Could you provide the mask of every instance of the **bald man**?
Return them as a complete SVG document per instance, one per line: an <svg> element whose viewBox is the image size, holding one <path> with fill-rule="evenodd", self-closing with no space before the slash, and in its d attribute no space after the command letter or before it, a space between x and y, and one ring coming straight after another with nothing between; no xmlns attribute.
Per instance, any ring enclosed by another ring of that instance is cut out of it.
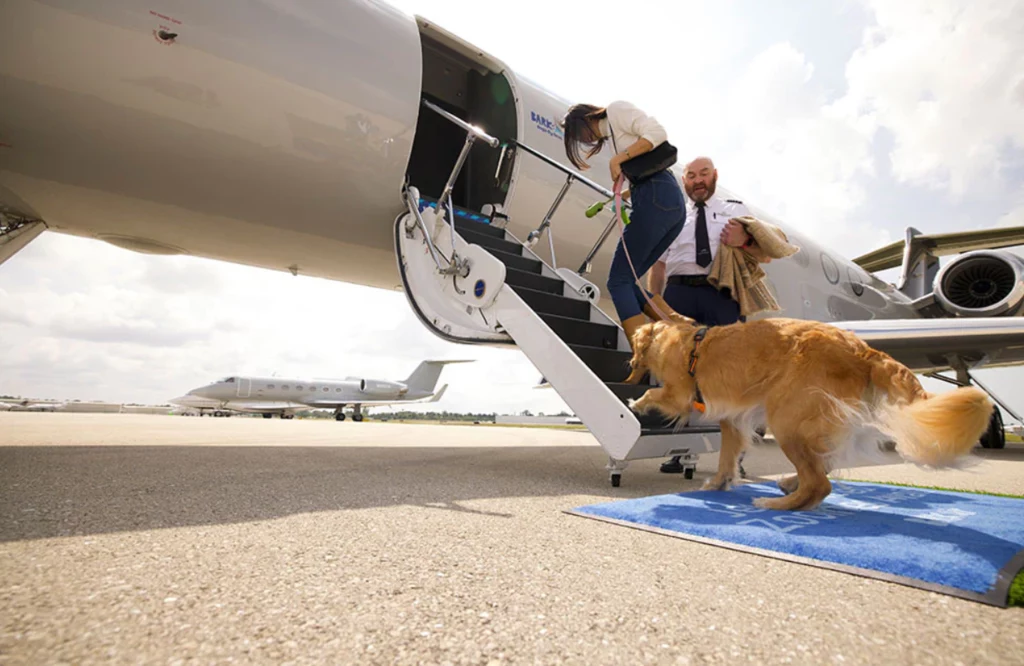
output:
<svg viewBox="0 0 1024 666"><path fill-rule="evenodd" d="M723 244L735 247L746 247L752 255L765 260L741 224L729 220L751 214L739 200L723 199L715 195L718 173L709 157L698 157L686 165L683 180L684 188L688 197L686 221L678 236L648 273L648 290L655 294L662 294L665 301L674 311L691 318L706 326L728 325L745 319L740 315L740 306L728 291L720 291L707 281L707 275L719 247ZM660 466L663 473L678 473L684 470L677 456Z"/></svg>

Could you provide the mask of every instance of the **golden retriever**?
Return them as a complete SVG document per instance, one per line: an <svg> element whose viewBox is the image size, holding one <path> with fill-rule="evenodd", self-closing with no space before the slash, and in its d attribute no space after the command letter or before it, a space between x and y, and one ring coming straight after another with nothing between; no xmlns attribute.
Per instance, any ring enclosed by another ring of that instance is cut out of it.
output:
<svg viewBox="0 0 1024 666"><path fill-rule="evenodd" d="M848 453L856 436L866 431L888 436L904 460L931 467L952 466L972 450L989 424L994 405L983 391L967 386L934 396L925 392L914 373L888 355L873 349L852 333L819 322L779 318L709 328L697 347L691 376L691 357L698 323L658 321L640 326L633 336L632 372L626 382L635 383L648 369L664 386L650 389L629 405L640 414L655 409L670 418L688 418L699 390L707 419L720 422L722 441L717 474L703 485L705 489L727 490L736 475L738 456L749 442L755 425L767 424L797 473L779 482L785 496L754 500L759 507L780 510L812 510L832 492L828 475L836 461Z"/></svg>

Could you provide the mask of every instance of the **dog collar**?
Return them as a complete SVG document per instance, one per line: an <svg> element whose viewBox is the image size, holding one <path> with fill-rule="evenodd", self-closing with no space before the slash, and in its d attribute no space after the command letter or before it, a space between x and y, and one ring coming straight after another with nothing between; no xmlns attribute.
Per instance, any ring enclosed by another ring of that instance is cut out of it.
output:
<svg viewBox="0 0 1024 666"><path fill-rule="evenodd" d="M707 409L695 377L696 365L698 357L698 347L700 343L704 339L709 327L702 327L695 332L694 339L694 345L691 351L688 371L690 376L694 378L695 397L692 404L693 408L702 413Z"/></svg>

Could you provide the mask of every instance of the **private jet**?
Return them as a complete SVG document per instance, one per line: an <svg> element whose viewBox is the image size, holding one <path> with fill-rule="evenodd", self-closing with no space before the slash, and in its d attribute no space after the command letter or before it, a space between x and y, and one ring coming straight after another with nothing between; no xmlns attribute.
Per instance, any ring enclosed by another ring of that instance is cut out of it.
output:
<svg viewBox="0 0 1024 666"><path fill-rule="evenodd" d="M363 407L421 403L435 403L442 399L448 384L433 392L444 365L469 362L464 360L422 361L408 378L400 381L381 380L351 377L340 380L311 380L238 376L227 377L190 391L187 395L174 399L172 403L201 409L212 409L215 415L225 415L231 411L263 414L265 419L277 414L280 418L291 419L297 410L332 409L338 422L346 419L345 409L351 407L353 421L363 422Z"/></svg>
<svg viewBox="0 0 1024 666"><path fill-rule="evenodd" d="M558 122L571 102L528 79L468 40L421 16L409 15L377 0L264 2L186 0L147 6L115 0L80 3L8 0L0 8L0 261L6 260L45 230L95 239L138 252L162 255L185 254L403 292L423 327L446 341L521 350L606 451L612 486L631 460L682 455L689 461L720 446L718 426L695 417L679 428L629 410L627 402L652 386L621 384L630 348L603 288L618 232L616 215L586 216L588 205L611 197L607 150L593 158L586 177L567 162ZM769 315L819 320L851 331L916 371L957 384L978 383L973 370L1024 363L1024 261L1001 249L1024 243L1024 227L928 235L911 226L900 241L851 261L744 199L755 216L782 227L801 252L766 266L767 284L783 308ZM274 398L289 401L336 394L334 384L290 381ZM988 446L1003 446L1002 416L994 410ZM899 283L890 284L875 273L899 267ZM587 99L612 101L614 89L593 90ZM722 182L718 191L726 198L745 199ZM650 108L655 117L671 110Z"/></svg>

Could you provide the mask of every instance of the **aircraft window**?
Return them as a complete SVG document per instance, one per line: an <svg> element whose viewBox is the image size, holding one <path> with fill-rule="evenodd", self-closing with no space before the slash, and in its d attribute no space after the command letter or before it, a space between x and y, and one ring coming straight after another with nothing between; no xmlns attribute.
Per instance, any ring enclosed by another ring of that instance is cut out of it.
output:
<svg viewBox="0 0 1024 666"><path fill-rule="evenodd" d="M287 390L290 388L289 385L282 385L282 389Z"/></svg>
<svg viewBox="0 0 1024 666"><path fill-rule="evenodd" d="M303 386L299 385L297 387L296 385L296 390L303 390Z"/></svg>
<svg viewBox="0 0 1024 666"><path fill-rule="evenodd" d="M324 387L322 390L325 392L329 392L331 390L327 387Z"/></svg>
<svg viewBox="0 0 1024 666"><path fill-rule="evenodd" d="M341 388L337 388L334 390L338 393L342 392L342 390Z"/></svg>
<svg viewBox="0 0 1024 666"><path fill-rule="evenodd" d="M317 388L318 387L312 386L308 388L310 389L308 390L316 392Z"/></svg>
<svg viewBox="0 0 1024 666"><path fill-rule="evenodd" d="M274 389L275 387L276 386L272 384L268 384L267 387L267 389Z"/></svg>
<svg viewBox="0 0 1024 666"><path fill-rule="evenodd" d="M834 259L822 252L821 257L821 262L826 279L833 284L837 284L839 280L840 276L839 268Z"/></svg>
<svg viewBox="0 0 1024 666"><path fill-rule="evenodd" d="M217 383L235 383L236 380L235 377L229 377L227 378L222 379Z"/></svg>
<svg viewBox="0 0 1024 666"><path fill-rule="evenodd" d="M864 291L864 285L859 275L855 272L852 267L848 269L848 276L850 281L850 285L855 295L859 297L863 295Z"/></svg>

